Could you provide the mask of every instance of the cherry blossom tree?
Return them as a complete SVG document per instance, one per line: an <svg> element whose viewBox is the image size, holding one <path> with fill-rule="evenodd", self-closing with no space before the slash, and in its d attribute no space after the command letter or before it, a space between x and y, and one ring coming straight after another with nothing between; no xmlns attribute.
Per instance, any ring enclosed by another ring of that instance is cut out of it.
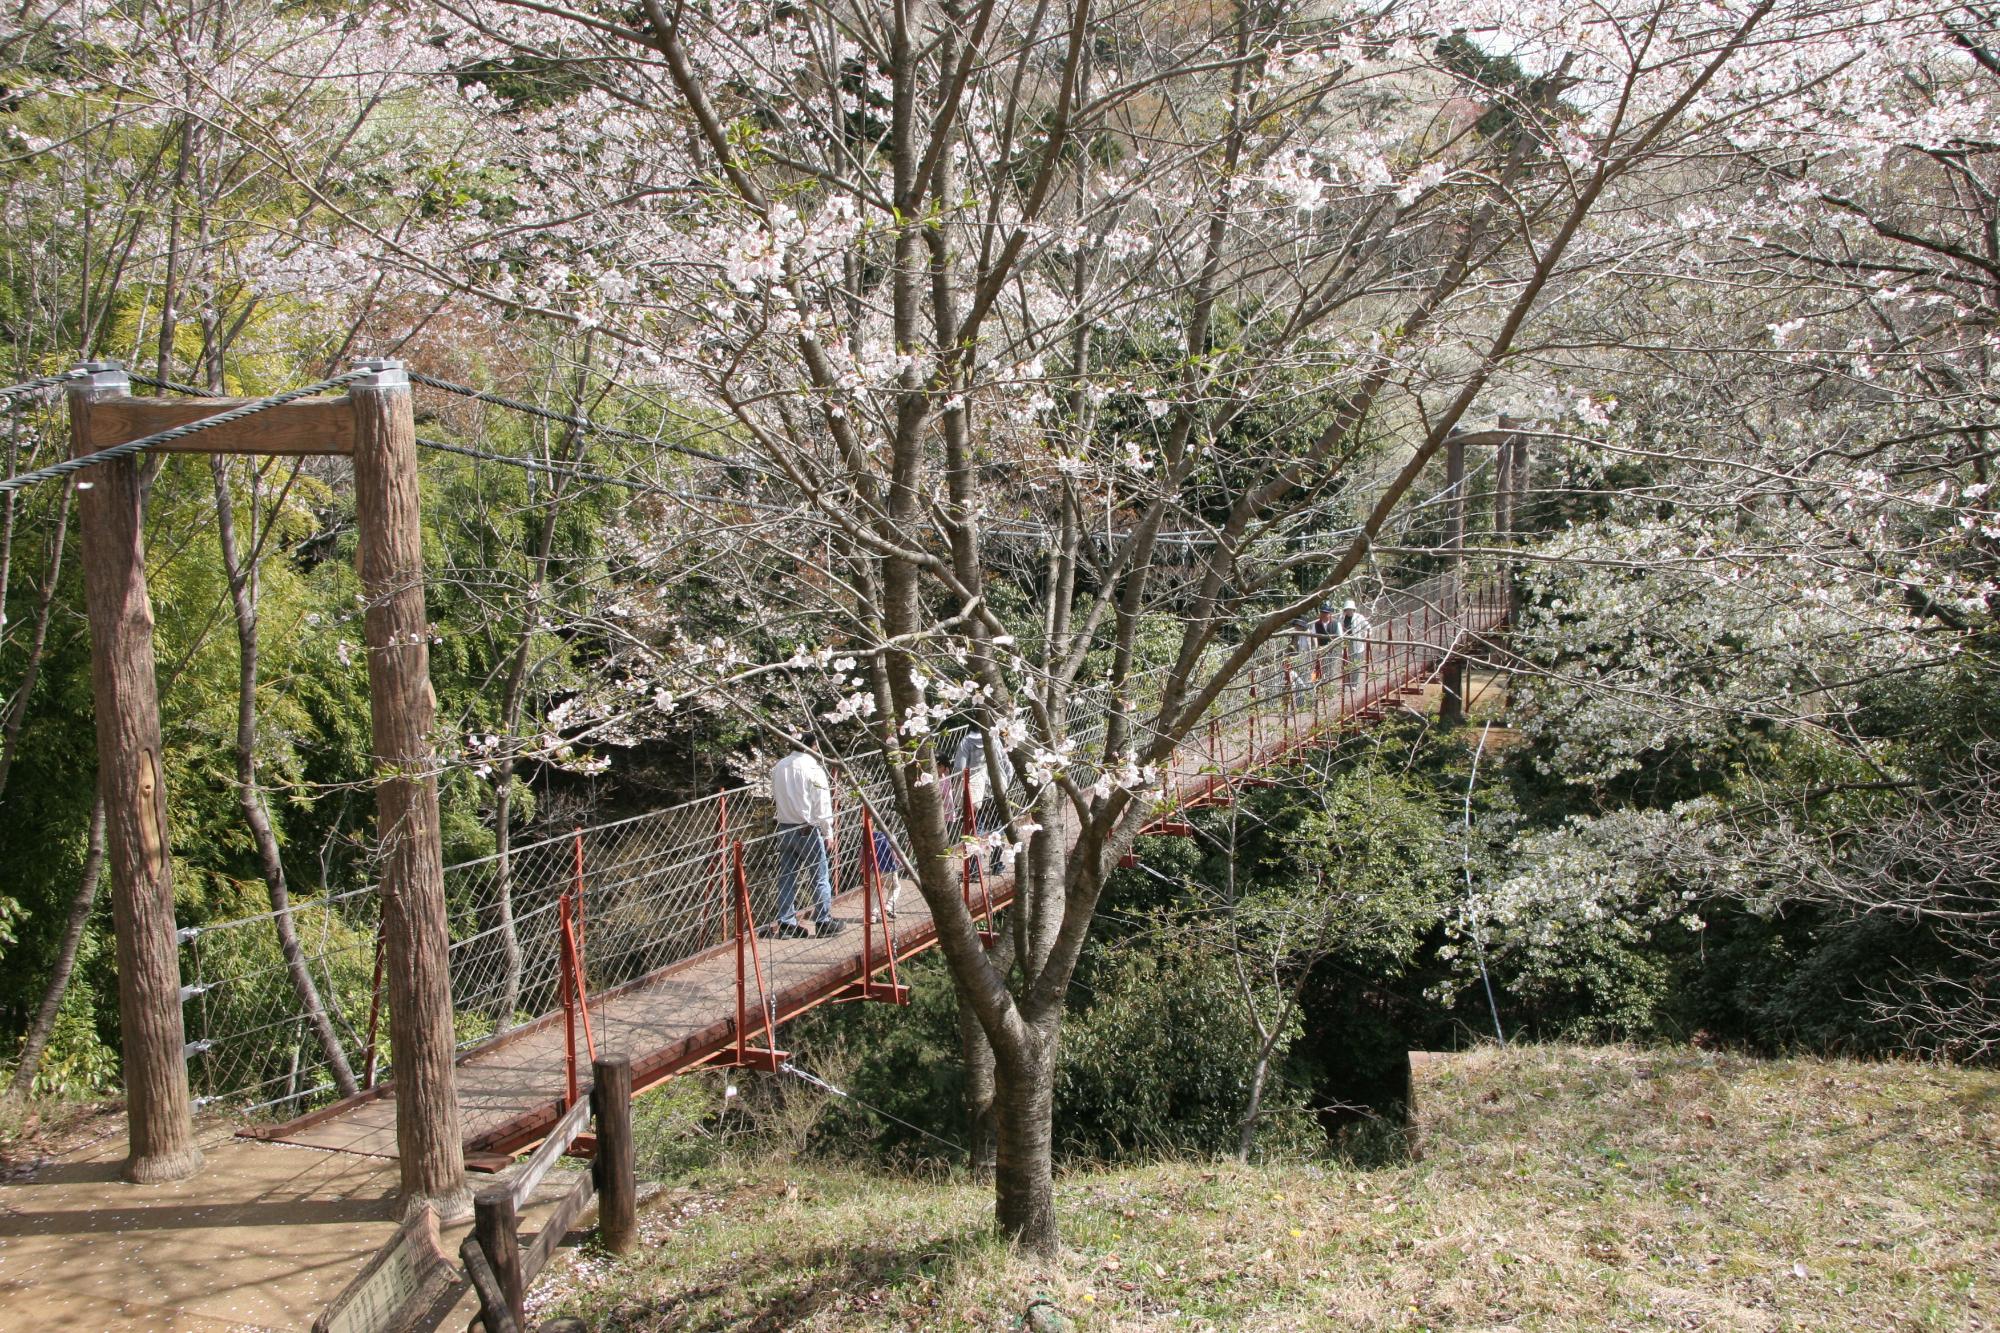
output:
<svg viewBox="0 0 2000 1333"><path fill-rule="evenodd" d="M1679 918L1699 929L1702 902L1733 902L1761 914L1801 908L1904 923L1941 944L1948 961L1913 965L1869 999L1913 1043L1964 1054L1992 1049L1992 902L1974 872L1991 807L1979 798L1995 584L1992 477L1995 154L1990 132L2000 88L1992 14L1974 7L1872 11L1849 39L1787 48L1780 59L1818 65L1796 94L1731 133L1732 154L1673 177L1671 190L1617 225L1652 258L1604 280L1560 340L1522 350L1542 370L1544 406L1564 427L1543 451L1575 495L1575 527L1536 551L1521 645L1539 676L1522 695L1551 772L1594 807L1608 789L1669 793L1634 808L1582 817L1536 843L1466 924L1502 949L1584 915L1637 932Z"/></svg>
<svg viewBox="0 0 2000 1333"><path fill-rule="evenodd" d="M790 595L805 648L770 667L839 680L841 698L787 728L844 751L861 739L887 763L954 981L994 1057L1000 1227L1036 1250L1055 1245L1047 1114L1063 997L1106 873L1148 814L1161 763L1292 615L1360 574L1454 430L1550 384L1520 354L1559 342L1570 310L1658 241L1625 221L1734 158L1746 133L1775 143L1822 128L1812 93L1883 67L1841 32L1859 11L1817 5L1514 7L1476 34L1424 6L1318 14L1253 4L1170 16L1085 2L1063 8L964 3L883 7L439 5L435 38L458 64L459 120L491 146L484 171L516 187L506 210L468 204L452 251L383 244L384 258L493 305L598 327L654 368L639 381L691 427L711 425L749 458L735 495L780 512L732 539L747 565L801 576ZM1026 779L1003 834L1019 887L1009 966L995 967L951 883L954 826L936 782L935 735L954 716L982 727ZM677 693L772 679L742 648L695 639L659 613L648 627L650 672ZM1074 725L1086 686L1110 702L1102 734Z"/></svg>
<svg viewBox="0 0 2000 1333"><path fill-rule="evenodd" d="M1992 328L1990 21L1965 7L1816 0L1506 5L1477 17L1430 0L1313 9L1247 0L1209 9L973 1L431 4L367 17L238 6L196 29L105 8L61 11L131 58L76 85L81 107L177 149L131 171L133 199L199 196L195 244L117 232L150 277L130 342L171 361L191 292L224 349L232 312L284 299L328 360L447 321L499 347L562 329L591 348L567 400L615 393L667 448L621 450L612 464L637 499L608 533L614 570L593 606L553 599L606 645L607 670L532 718L518 708L550 574L538 555L498 717L464 756L497 776L504 823L517 764L529 756L587 767L693 709L734 709L780 737L883 763L964 1012L970 1059L992 1065L998 1225L1034 1251L1056 1246L1049 1112L1065 996L1108 872L1155 809L1166 762L1296 614L1340 590L1435 567L1440 454L1500 414L1538 419L1538 479L1568 486L1573 528L1544 547L1470 553L1545 565L1527 648L1552 673L1537 702L1585 772L1615 772L1669 741L1753 713L1849 747L1861 682L1944 654L1987 608L1995 520L1985 488ZM988 952L953 880L967 841L937 777L940 734L971 723L1021 776L992 835L1017 884L1007 949ZM1467 929L1499 920L1563 870L1498 891ZM1760 632L1702 638L1697 591ZM63 164L71 141L43 133L18 149ZM581 443L566 436L538 461L574 466ZM1552 843L1527 860L1559 867L1571 846Z"/></svg>

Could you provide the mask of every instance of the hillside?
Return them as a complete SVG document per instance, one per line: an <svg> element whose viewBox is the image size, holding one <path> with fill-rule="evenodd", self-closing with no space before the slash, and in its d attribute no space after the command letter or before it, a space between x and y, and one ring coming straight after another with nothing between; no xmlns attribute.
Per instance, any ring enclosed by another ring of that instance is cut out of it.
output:
<svg viewBox="0 0 2000 1333"><path fill-rule="evenodd" d="M1068 1252L1053 1270L1012 1259L989 1235L990 1192L961 1180L917 1181L863 1169L743 1163L673 1182L643 1218L642 1258L622 1263L582 1253L536 1291L540 1313L580 1315L598 1329L1014 1329L1037 1296L1048 1299L1075 1328L1993 1329L2000 1269L2000 1074L1921 1065L1748 1059L1696 1051L1544 1047L1468 1054L1432 1063L1420 1084L1423 1160L1378 1168L1305 1164L1246 1167L1200 1161L1068 1174L1058 1186Z"/></svg>

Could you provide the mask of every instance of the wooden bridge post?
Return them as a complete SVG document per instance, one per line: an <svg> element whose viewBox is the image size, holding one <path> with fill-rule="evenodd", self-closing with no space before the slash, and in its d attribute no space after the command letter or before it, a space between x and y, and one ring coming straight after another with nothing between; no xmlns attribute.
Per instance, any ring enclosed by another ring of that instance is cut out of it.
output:
<svg viewBox="0 0 2000 1333"><path fill-rule="evenodd" d="M355 430L353 465L359 540L357 562L365 599L364 632L369 680L390 1024L400 1180L406 1208L429 1202L446 1221L463 1215L469 1198L454 1075L455 1038L435 756L430 746L436 706L428 675L428 637L414 419L409 383L398 360L358 362L374 373L350 386Z"/></svg>
<svg viewBox="0 0 2000 1333"><path fill-rule="evenodd" d="M123 1075L127 1095L128 1151L122 1174L135 1184L179 1180L198 1171L204 1159L194 1140L185 1044L151 607L145 571L139 461L127 458L89 468L78 481L78 514L90 635L100 794L103 798L112 873ZM117 363L93 362L80 367L67 392L73 457L117 442L98 439L93 429L92 403L126 394L130 381Z"/></svg>
<svg viewBox="0 0 2000 1333"><path fill-rule="evenodd" d="M1451 494L1447 507L1446 546L1449 562L1448 595L1452 619L1461 623L1447 628L1447 636L1452 641L1441 671L1440 723L1450 726L1464 719L1465 665L1463 656L1457 651L1457 642L1462 636L1462 623L1465 611L1463 552L1467 509L1465 451L1464 439L1455 432L1446 442L1447 466L1447 484Z"/></svg>

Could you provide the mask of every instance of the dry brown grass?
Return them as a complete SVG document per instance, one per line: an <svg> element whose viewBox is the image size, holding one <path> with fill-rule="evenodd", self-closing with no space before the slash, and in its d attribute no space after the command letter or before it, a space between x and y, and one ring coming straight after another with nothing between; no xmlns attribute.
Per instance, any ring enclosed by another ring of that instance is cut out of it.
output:
<svg viewBox="0 0 2000 1333"><path fill-rule="evenodd" d="M1060 1186L1068 1250L1056 1265L1029 1264L990 1239L988 1194L962 1181L927 1182L858 1171L747 1167L669 1190L646 1218L643 1257L623 1263L584 1256L537 1303L611 1329L1013 1329L1031 1298L1045 1294L1082 1329L1992 1329L2000 1272L2000 1075L1907 1064L1751 1060L1692 1051L1539 1048L1471 1053L1440 1062L1423 1086L1427 1151L1423 1161L1374 1170L1307 1164L1260 1167L1175 1163L1069 1175Z"/></svg>

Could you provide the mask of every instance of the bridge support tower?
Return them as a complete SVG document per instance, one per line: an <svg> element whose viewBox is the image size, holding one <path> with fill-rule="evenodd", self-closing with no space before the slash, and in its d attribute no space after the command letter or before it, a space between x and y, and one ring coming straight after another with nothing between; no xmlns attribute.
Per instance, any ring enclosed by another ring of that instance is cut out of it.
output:
<svg viewBox="0 0 2000 1333"><path fill-rule="evenodd" d="M253 405L225 399L132 398L123 368L103 361L78 367L68 388L73 456L87 455L250 406L240 418L147 447L172 452L350 456L353 460L371 711L400 1166L406 1205L430 1204L448 1219L469 1210L453 1064L455 1051L435 759L428 746L436 708L429 677L414 416L409 386L399 361L361 361L345 396ZM202 1158L194 1140L187 1047L173 899L151 606L145 576L139 460L131 456L86 468L79 483L79 524L91 636L100 784L107 806L108 857L112 871L130 1144L124 1174L136 1182L172 1180L198 1171Z"/></svg>

